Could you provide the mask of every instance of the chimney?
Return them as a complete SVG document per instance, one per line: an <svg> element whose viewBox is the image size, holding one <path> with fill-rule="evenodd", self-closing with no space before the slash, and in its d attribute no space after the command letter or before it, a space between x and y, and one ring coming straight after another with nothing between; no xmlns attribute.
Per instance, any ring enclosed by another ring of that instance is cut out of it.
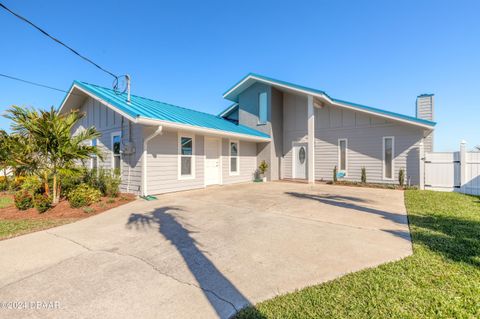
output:
<svg viewBox="0 0 480 319"><path fill-rule="evenodd" d="M422 94L417 96L416 105L416 118L432 121L434 121L434 94ZM427 134L424 139L424 148L426 152L433 152L434 139L433 136L433 130Z"/></svg>

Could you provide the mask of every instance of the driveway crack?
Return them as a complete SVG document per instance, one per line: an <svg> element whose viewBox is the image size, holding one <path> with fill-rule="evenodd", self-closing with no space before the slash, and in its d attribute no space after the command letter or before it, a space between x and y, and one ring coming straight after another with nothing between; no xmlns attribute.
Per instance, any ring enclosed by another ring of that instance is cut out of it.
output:
<svg viewBox="0 0 480 319"><path fill-rule="evenodd" d="M147 265L159 274L169 278L181 284L190 286L201 290L212 295L216 298L228 304L233 308L235 312L239 311L234 304L234 303L224 298L219 295L214 291L189 282L183 281L165 272L160 269L154 264L144 258L136 255L130 254L125 254L109 250L97 249L93 249L79 242L67 237L57 234L46 231L49 234L61 239L69 241L91 252L99 252L111 254L123 257L128 257L133 258ZM22 280L31 276L20 279Z"/></svg>

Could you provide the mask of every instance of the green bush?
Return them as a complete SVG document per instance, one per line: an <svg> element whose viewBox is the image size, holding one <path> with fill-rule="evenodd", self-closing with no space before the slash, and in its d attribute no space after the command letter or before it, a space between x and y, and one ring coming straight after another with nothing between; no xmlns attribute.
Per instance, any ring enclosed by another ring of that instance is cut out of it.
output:
<svg viewBox="0 0 480 319"><path fill-rule="evenodd" d="M399 181L399 185L403 187L404 186L405 178L405 172L403 168L402 167L399 171L399 177L398 175Z"/></svg>
<svg viewBox="0 0 480 319"><path fill-rule="evenodd" d="M83 173L82 175L76 176L62 176L61 181L61 195L64 197L68 197L68 194L73 190L79 186L83 181Z"/></svg>
<svg viewBox="0 0 480 319"><path fill-rule="evenodd" d="M367 182L366 169L367 168L363 167L361 169L361 182L365 184Z"/></svg>
<svg viewBox="0 0 480 319"><path fill-rule="evenodd" d="M33 201L34 207L36 208L39 213L43 213L49 209L50 209L52 201L51 197L46 194L38 194L34 196Z"/></svg>
<svg viewBox="0 0 480 319"><path fill-rule="evenodd" d="M100 169L97 171L95 171L95 175L91 174L87 175L86 176L85 182L91 186L95 188L100 190L103 196L113 197L117 197L119 193L119 187L121 182L121 178L119 174L113 173L109 170Z"/></svg>
<svg viewBox="0 0 480 319"><path fill-rule="evenodd" d="M26 210L33 207L33 199L31 195L26 191L22 190L15 192L14 198L14 202L16 207L20 210Z"/></svg>
<svg viewBox="0 0 480 319"><path fill-rule="evenodd" d="M0 176L0 191L7 191L9 188L9 178L4 176Z"/></svg>
<svg viewBox="0 0 480 319"><path fill-rule="evenodd" d="M87 206L91 204L100 200L102 193L98 190L89 185L82 183L75 189L71 191L68 195L68 199L71 207L76 208Z"/></svg>
<svg viewBox="0 0 480 319"><path fill-rule="evenodd" d="M26 192L30 194L32 198L37 194L42 192L42 189L43 185L41 180L37 176L31 175L33 176L26 176L23 181L23 182L20 187L21 190Z"/></svg>

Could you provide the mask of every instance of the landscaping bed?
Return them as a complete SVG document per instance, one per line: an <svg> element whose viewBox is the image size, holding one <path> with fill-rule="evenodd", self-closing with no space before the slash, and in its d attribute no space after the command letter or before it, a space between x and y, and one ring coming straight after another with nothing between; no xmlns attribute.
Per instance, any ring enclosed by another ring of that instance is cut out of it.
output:
<svg viewBox="0 0 480 319"><path fill-rule="evenodd" d="M407 185L402 186L398 184L373 183L366 183L351 181L341 180L339 180L335 182L329 181L325 184L334 185L346 186L361 187L377 188L386 189L393 189L402 190L413 189L417 189L417 187L413 186L405 186Z"/></svg>
<svg viewBox="0 0 480 319"><path fill-rule="evenodd" d="M100 201L93 203L89 206L78 208L72 208L67 200L62 200L56 205L43 213L39 213L36 208L32 208L25 210L20 210L16 208L13 202L13 195L4 193L0 195L0 225L0 239L3 239L18 235L53 227L72 222L98 214L110 209L114 208L135 200L135 196L131 194L121 194L117 197L101 197Z"/></svg>
<svg viewBox="0 0 480 319"><path fill-rule="evenodd" d="M388 263L377 267L350 274L332 281L271 299L241 311L236 315L236 319L254 318L480 318L480 197L451 193L411 190L406 190L405 199L413 244L413 255L400 261Z"/></svg>

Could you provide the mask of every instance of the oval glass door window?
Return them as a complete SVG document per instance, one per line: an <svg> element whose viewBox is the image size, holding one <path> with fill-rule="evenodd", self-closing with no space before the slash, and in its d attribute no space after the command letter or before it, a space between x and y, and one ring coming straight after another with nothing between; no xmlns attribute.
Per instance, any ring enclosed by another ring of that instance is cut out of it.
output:
<svg viewBox="0 0 480 319"><path fill-rule="evenodd" d="M299 151L299 160L300 164L303 164L305 162L306 156L305 148L303 147L301 147Z"/></svg>

